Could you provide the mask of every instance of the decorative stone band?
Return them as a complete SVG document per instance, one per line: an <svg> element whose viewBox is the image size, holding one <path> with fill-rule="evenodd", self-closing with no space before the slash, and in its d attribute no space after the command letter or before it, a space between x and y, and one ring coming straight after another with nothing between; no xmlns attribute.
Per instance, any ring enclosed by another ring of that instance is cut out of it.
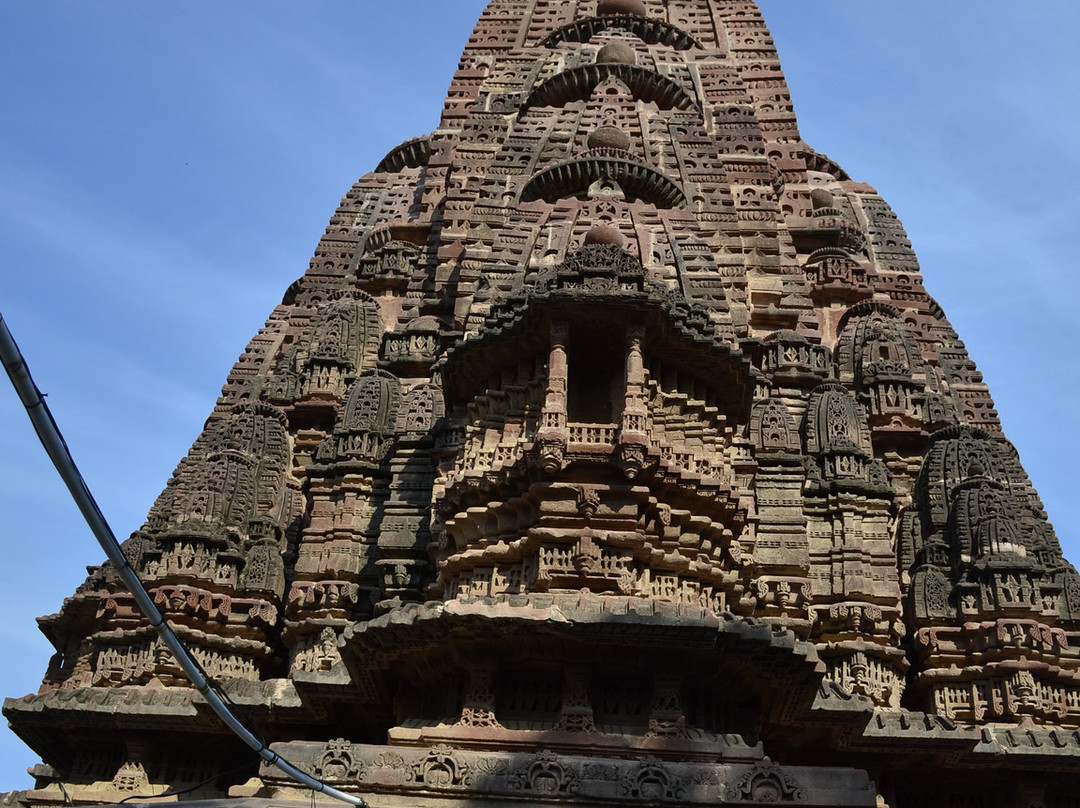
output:
<svg viewBox="0 0 1080 808"><path fill-rule="evenodd" d="M635 98L655 103L660 109L697 110L697 104L684 88L674 81L651 70L633 65L606 63L576 67L559 73L536 87L525 103L525 108L548 107L561 107L575 100L587 100L600 83L610 78L620 81L628 88Z"/></svg>
<svg viewBox="0 0 1080 808"><path fill-rule="evenodd" d="M670 762L653 757L637 760L565 755L549 750L519 752L463 751L444 744L426 748L366 746L339 739L324 743L294 743L274 745L274 750L330 783L368 793L388 792L424 800L424 805L459 804L462 793L489 795L490 804L503 804L503 799L528 799L530 804L555 803L568 797L614 805L660 804L677 802L680 806L728 804L793 803L806 806L877 806L877 790L865 772L842 768L781 767L766 757L755 761L722 763ZM291 784L266 765L260 776L275 798L293 797ZM470 795L470 805L487 802Z"/></svg>
<svg viewBox="0 0 1080 808"><path fill-rule="evenodd" d="M555 165L543 170L530 179L522 191L520 202L527 203L541 199L552 202L586 192L597 180L615 181L628 197L644 200L664 209L687 207L686 196L676 183L653 167L633 160L594 157L573 160Z"/></svg>
<svg viewBox="0 0 1080 808"><path fill-rule="evenodd" d="M560 28L548 35L538 44L542 47L553 48L563 42L588 42L599 33L614 28L629 31L646 43L667 45L681 51L702 48L701 44L689 34L665 21L657 19L648 19L634 15L604 15L576 21Z"/></svg>

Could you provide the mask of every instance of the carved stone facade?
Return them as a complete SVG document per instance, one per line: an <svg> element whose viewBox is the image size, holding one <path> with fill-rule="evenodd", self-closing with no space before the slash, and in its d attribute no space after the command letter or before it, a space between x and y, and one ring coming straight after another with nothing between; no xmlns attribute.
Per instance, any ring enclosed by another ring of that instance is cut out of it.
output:
<svg viewBox="0 0 1080 808"><path fill-rule="evenodd" d="M304 276L295 282L231 374L205 429L124 551L199 662L280 752L320 778L386 805L720 804L1069 806L1080 767L1080 586L963 345L925 288L901 223L879 195L801 140L775 49L751 0L493 0L468 42L437 131L399 146L347 193ZM36 805L105 801L197 783L251 757L207 712L107 564L40 625L58 650L38 695L5 702L5 716L48 765L25 800ZM251 765L204 788L206 796L301 798L276 771Z"/></svg>

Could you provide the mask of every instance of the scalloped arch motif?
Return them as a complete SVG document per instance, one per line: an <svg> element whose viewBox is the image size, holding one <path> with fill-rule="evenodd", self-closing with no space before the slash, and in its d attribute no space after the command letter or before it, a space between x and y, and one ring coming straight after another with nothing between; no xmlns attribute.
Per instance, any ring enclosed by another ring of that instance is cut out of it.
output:
<svg viewBox="0 0 1080 808"><path fill-rule="evenodd" d="M653 204L660 208L686 208L687 202L685 194L673 181L653 167L630 159L595 156L561 163L542 170L531 178L521 192L520 202L525 203L540 200L551 202L584 195L595 182L604 180L617 183L629 199L640 199Z"/></svg>
<svg viewBox="0 0 1080 808"><path fill-rule="evenodd" d="M805 430L806 450L809 454L822 454L839 449L856 449L868 456L872 453L869 429L862 409L845 387L836 383L827 383L816 388L812 395L807 409Z"/></svg>
<svg viewBox="0 0 1080 808"><path fill-rule="evenodd" d="M666 21L626 14L596 16L566 24L544 37L538 45L553 48L564 42L581 43L589 41L598 34L611 29L625 30L648 44L666 45L680 51L703 48L701 44L692 36Z"/></svg>
<svg viewBox="0 0 1080 808"><path fill-rule="evenodd" d="M430 135L411 139L390 150L376 168L374 172L379 173L387 172L396 173L408 168L418 168L426 165L432 154L431 141Z"/></svg>
<svg viewBox="0 0 1080 808"><path fill-rule="evenodd" d="M700 111L698 105L686 90L672 79L640 66L615 63L600 63L576 67L558 73L534 88L523 106L523 110L539 107L561 107L572 102L588 99L599 85L606 80L614 78L626 86L635 99L655 103L660 110Z"/></svg>
<svg viewBox="0 0 1080 808"><path fill-rule="evenodd" d="M346 403L342 413L341 427L348 431L373 431L389 433L393 431L401 399L401 386L398 378L384 370L367 371L359 376L350 389Z"/></svg>

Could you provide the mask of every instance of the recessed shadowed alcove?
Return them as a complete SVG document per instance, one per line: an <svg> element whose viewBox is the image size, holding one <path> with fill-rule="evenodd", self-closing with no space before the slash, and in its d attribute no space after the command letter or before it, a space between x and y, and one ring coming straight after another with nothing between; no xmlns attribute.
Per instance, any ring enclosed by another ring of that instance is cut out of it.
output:
<svg viewBox="0 0 1080 808"><path fill-rule="evenodd" d="M752 0L509 0L489 4L465 50L435 132L398 148L346 193L310 264L239 359L197 440L124 552L201 664L285 758L386 808L798 804L820 808L919 808L941 805L1078 808L1069 786L1080 762L1080 583L998 418L987 386L940 307L929 295L903 226L883 198L802 140L771 36ZM97 804L198 782L245 752L184 683L110 567L99 567L42 627L59 653L38 694L5 703L5 717L50 766L28 808ZM267 766L205 788L204 796L309 799ZM191 758L188 774L165 778L178 748Z"/></svg>
<svg viewBox="0 0 1080 808"><path fill-rule="evenodd" d="M624 365L625 343L624 330L616 322L597 320L572 323L568 353L568 419L573 423L612 424L618 422L624 397L625 381Z"/></svg>

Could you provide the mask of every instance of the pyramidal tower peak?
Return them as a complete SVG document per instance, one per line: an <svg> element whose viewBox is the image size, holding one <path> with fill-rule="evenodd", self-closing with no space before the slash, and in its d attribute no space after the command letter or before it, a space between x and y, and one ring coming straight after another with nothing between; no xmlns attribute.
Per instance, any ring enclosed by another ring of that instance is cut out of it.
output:
<svg viewBox="0 0 1080 808"><path fill-rule="evenodd" d="M467 41L436 130L395 147L342 199L311 261L237 361L203 430L124 551L193 655L285 759L376 806L637 805L705 806L791 802L814 806L1076 808L1080 742L1080 576L1066 558L977 368L924 281L903 225L881 195L802 140L778 56L760 11L752 0L493 0ZM259 766L208 710L106 563L40 626L57 650L38 694L4 702L10 725L42 758L37 787L18 798L28 806L103 803L202 784L201 796L278 802L307 796L270 766Z"/></svg>

